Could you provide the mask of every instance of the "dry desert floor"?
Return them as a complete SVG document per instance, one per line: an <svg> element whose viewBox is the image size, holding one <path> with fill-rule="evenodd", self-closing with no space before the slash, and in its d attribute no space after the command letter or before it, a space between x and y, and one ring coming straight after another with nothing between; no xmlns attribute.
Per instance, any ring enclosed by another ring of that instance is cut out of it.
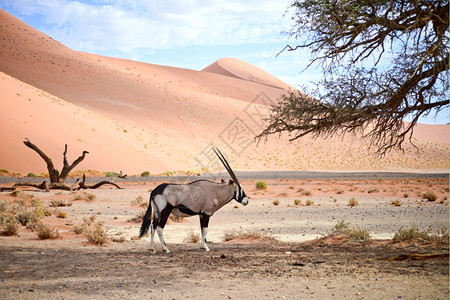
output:
<svg viewBox="0 0 450 300"><path fill-rule="evenodd" d="M163 232L172 254L164 254L156 237L156 254L149 251L149 237L137 240L140 224L139 220L150 191L163 181L115 181L125 189L104 188L79 192L59 191L42 192L31 188L20 188L25 192L14 196L9 192L0 192L0 199L7 211L34 210L37 202L52 213L41 221L59 231L58 239L38 239L36 232L21 226L17 236L0 235L0 299L7 299L277 299L449 299L449 269L448 244L426 243L420 240L394 243L391 238L401 228L409 228L414 225L421 229L436 232L449 226L448 203L449 176L417 177L413 175L401 178L349 178L264 179L268 186L268 190L259 190L254 186L258 179L246 179L241 182L251 202L245 207L233 201L221 209L211 218L208 235L210 252L200 251L200 244L189 241L200 233L198 217L170 221ZM95 223L100 223L110 239L106 245L98 246L88 241L84 234L75 234L74 229L86 220L93 219ZM353 228L367 230L373 238L367 242L354 241L343 235L332 235L335 225L344 220ZM433 191L437 197L436 201L428 201L422 197L426 191ZM236 234L238 238L224 241L224 234ZM356 200L357 204L350 207L349 203ZM57 203L68 206L52 207Z"/></svg>

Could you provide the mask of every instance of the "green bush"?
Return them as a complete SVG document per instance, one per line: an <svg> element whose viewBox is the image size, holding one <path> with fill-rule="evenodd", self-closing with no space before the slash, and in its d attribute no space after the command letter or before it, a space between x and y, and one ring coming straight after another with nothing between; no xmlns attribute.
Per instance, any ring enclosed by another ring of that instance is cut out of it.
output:
<svg viewBox="0 0 450 300"><path fill-rule="evenodd" d="M266 182L264 181L259 181L255 183L255 185L256 189L263 190L267 190L268 186Z"/></svg>
<svg viewBox="0 0 450 300"><path fill-rule="evenodd" d="M118 173L114 172L105 172L103 173L104 177L117 177L118 175Z"/></svg>
<svg viewBox="0 0 450 300"><path fill-rule="evenodd" d="M150 176L150 172L146 171L145 171L141 173L141 177L146 177Z"/></svg>

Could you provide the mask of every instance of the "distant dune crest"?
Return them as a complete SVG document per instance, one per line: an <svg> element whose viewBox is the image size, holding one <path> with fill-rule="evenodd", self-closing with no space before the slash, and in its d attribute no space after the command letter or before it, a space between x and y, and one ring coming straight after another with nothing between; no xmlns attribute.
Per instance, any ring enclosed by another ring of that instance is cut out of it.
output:
<svg viewBox="0 0 450 300"><path fill-rule="evenodd" d="M221 75L233 77L266 85L286 90L292 87L272 75L257 67L240 60L234 58L230 58L222 58L217 61L206 67L202 71L220 74Z"/></svg>

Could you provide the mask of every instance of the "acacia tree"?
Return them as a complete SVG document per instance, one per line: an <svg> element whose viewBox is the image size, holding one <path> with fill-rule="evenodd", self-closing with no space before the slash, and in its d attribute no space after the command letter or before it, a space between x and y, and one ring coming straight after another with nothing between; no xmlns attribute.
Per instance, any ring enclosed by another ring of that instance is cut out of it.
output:
<svg viewBox="0 0 450 300"><path fill-rule="evenodd" d="M290 91L282 97L279 103L273 106L268 126L257 138L280 132L290 132L292 141L310 133L315 137L327 137L345 134L351 132L363 134L381 155L394 148L401 148L405 138L411 139L414 127L421 116L427 116L448 108L449 104L448 92L449 80L449 0L297 0L292 3L294 25L288 35L299 43L292 48L289 44L282 51L292 51L303 48L309 49L311 56L309 65L319 65L323 71L324 77L308 95L299 91Z"/></svg>

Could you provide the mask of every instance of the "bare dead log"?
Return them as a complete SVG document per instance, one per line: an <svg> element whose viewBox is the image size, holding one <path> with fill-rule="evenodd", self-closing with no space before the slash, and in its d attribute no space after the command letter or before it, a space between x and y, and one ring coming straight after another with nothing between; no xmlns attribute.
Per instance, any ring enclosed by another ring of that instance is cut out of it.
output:
<svg viewBox="0 0 450 300"><path fill-rule="evenodd" d="M82 189L96 189L102 186L107 184L112 185L119 189L123 189L120 186L110 181L102 181L98 183L91 185L85 185L85 176L83 173L83 180L77 179L77 181L70 186L63 183L53 183L45 181L39 184L33 183L17 183L10 187L0 187L0 191L13 191L17 189L17 187L32 187L43 190L47 192L51 189L57 189L61 190L74 191Z"/></svg>
<svg viewBox="0 0 450 300"><path fill-rule="evenodd" d="M0 187L0 192L7 191L13 191L16 189L13 187Z"/></svg>
<svg viewBox="0 0 450 300"><path fill-rule="evenodd" d="M12 188L12 190L14 190L18 187L32 187L47 191L47 192L51 189L71 190L73 190L68 186L62 183L51 183L44 181L43 182L39 184L31 183L16 183Z"/></svg>
<svg viewBox="0 0 450 300"><path fill-rule="evenodd" d="M102 181L93 185L88 186L88 185L85 184L85 174L83 174L83 178L81 182L79 184L78 190L81 189L95 189L101 187L102 185L109 184L114 186L119 189L123 189L121 187L114 183L110 181Z"/></svg>

